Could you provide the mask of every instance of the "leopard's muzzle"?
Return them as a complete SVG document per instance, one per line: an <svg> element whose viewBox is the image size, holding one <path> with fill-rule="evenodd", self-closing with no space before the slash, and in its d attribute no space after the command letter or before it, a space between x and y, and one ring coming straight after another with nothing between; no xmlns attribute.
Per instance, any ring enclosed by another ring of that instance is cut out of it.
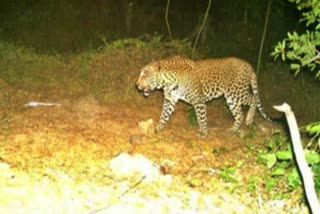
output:
<svg viewBox="0 0 320 214"><path fill-rule="evenodd" d="M138 90L142 91L144 96L147 96L145 97L149 96L151 91L152 91L151 87L147 86L145 87L141 87L141 86L137 84L136 87L137 85Z"/></svg>

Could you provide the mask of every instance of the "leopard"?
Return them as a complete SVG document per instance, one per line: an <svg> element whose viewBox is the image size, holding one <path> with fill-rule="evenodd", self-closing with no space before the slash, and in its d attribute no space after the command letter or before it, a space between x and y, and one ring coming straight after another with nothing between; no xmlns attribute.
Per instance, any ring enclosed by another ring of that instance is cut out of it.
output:
<svg viewBox="0 0 320 214"><path fill-rule="evenodd" d="M139 91L143 93L145 97L148 97L152 91L159 90L163 90L164 98L162 110L159 122L155 129L156 133L160 132L168 123L178 101L183 101L193 106L199 126L199 135L205 139L208 135L206 103L212 100L224 96L228 107L234 119L234 123L230 131L234 133L239 133L244 117L243 106L249 106L245 120L245 124L248 126L252 125L256 110L258 109L263 118L271 122L274 120L265 112L260 99L258 90L257 77L253 68L247 61L236 57L216 58L212 58L200 60L193 60L189 58L181 56L175 56L152 62L146 65L141 70L136 85Z"/></svg>

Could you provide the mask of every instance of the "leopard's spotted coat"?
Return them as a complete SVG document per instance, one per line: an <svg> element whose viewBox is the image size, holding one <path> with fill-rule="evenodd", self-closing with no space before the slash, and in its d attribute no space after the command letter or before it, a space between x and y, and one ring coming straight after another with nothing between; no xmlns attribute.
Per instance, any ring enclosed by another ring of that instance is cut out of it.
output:
<svg viewBox="0 0 320 214"><path fill-rule="evenodd" d="M156 128L156 131L161 131L168 122L177 102L181 100L193 105L196 113L200 129L200 133L203 137L207 136L208 131L207 126L207 115L205 103L220 96L224 96L235 121L231 131L238 132L244 117L242 109L242 105L248 105L249 109L246 118L246 125L252 124L254 115L257 107L264 119L271 121L271 118L267 115L262 107L258 92L257 83L257 78L251 65L245 61L237 58L231 58L211 59L196 61L178 56L150 63L142 68L137 84L138 89L143 91L145 96L149 95L150 91L157 89L163 89L164 93L164 101L160 121Z"/></svg>

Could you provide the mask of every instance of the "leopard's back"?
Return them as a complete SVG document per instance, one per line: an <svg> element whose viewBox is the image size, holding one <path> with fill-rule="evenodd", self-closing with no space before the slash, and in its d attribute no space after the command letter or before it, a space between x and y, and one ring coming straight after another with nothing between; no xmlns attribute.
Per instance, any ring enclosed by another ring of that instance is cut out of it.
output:
<svg viewBox="0 0 320 214"><path fill-rule="evenodd" d="M220 96L224 94L228 96L229 95L235 97L237 96L244 104L247 104L248 97L245 97L250 93L250 89L251 81L255 79L255 74L253 69L250 64L243 60L237 58L231 57L233 58L225 58L211 59L196 61L194 72L197 76L198 81L199 81L203 91L205 97L207 101Z"/></svg>

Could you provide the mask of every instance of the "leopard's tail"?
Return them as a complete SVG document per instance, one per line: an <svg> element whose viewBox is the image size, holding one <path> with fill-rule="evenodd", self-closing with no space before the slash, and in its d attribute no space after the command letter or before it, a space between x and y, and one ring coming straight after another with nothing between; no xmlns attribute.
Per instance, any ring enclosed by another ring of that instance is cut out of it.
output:
<svg viewBox="0 0 320 214"><path fill-rule="evenodd" d="M263 107L261 102L258 90L257 79L255 74L254 76L251 80L251 86L253 94L256 97L257 107L260 113L263 117L264 118L269 121L272 122L276 122L279 120L276 118L270 117L266 112Z"/></svg>

